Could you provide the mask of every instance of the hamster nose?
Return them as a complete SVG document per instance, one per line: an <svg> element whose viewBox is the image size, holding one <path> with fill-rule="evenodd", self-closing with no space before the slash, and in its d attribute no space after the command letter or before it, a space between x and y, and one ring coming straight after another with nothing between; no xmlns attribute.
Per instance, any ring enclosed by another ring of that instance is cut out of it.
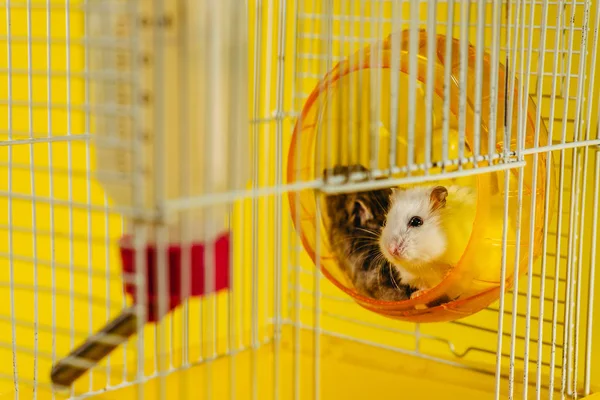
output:
<svg viewBox="0 0 600 400"><path fill-rule="evenodd" d="M401 252L403 243L395 243L395 242L389 244L388 249L391 254L395 256L398 256Z"/></svg>
<svg viewBox="0 0 600 400"><path fill-rule="evenodd" d="M400 241L395 241L389 244L388 247L388 251L394 256L400 256L404 250L404 240L398 240Z"/></svg>

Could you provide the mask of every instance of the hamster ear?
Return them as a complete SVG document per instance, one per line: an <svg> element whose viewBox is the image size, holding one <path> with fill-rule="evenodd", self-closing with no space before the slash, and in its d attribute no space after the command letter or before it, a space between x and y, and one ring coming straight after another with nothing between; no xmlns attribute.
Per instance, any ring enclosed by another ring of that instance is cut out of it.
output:
<svg viewBox="0 0 600 400"><path fill-rule="evenodd" d="M430 196L431 211L435 211L446 206L446 199L448 195L448 192L446 188L442 186L437 186L432 189Z"/></svg>
<svg viewBox="0 0 600 400"><path fill-rule="evenodd" d="M392 195L397 194L403 191L404 189L400 187L391 187L390 190L391 188L391 193Z"/></svg>
<svg viewBox="0 0 600 400"><path fill-rule="evenodd" d="M358 215L361 225L364 225L367 221L372 219L373 217L371 211L363 201L357 198L356 200L355 198L355 209Z"/></svg>
<svg viewBox="0 0 600 400"><path fill-rule="evenodd" d="M390 203L392 203L396 194L399 193L400 189L396 187L391 187L389 190L389 194L388 199Z"/></svg>

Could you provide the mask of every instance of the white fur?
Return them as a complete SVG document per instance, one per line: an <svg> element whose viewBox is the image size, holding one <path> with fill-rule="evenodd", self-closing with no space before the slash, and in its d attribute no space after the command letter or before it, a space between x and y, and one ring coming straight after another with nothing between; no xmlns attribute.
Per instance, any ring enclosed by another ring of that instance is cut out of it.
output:
<svg viewBox="0 0 600 400"><path fill-rule="evenodd" d="M382 231L379 244L383 254L397 269L403 282L420 290L428 289L439 284L451 266L436 261L442 259L448 244L448 240L442 225L443 214L446 210L444 208L431 212L430 195L433 187L418 187L404 190L394 190L391 199L391 206L387 215L386 224ZM423 218L423 224L418 227L412 227L407 224L414 215ZM391 243L397 245L403 243L397 256L392 255L388 248Z"/></svg>

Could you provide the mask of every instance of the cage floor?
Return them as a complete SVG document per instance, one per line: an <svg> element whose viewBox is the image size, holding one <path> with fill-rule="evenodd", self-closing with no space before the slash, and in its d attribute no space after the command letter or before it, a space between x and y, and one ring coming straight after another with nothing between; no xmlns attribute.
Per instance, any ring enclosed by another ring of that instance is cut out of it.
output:
<svg viewBox="0 0 600 400"><path fill-rule="evenodd" d="M275 389L281 399L315 399L315 385L319 386L320 399L365 399L369 398L390 399L495 399L495 377L491 374L482 373L470 368L453 366L437 361L400 353L347 339L322 334L319 342L320 352L319 363L315 363L313 331L303 330L295 332L292 326L283 326L277 361L275 361L275 345L272 341L254 350L250 349L177 371L166 371L141 384L144 399L201 399L205 398L226 399L274 399ZM123 375L121 370L113 367L110 376L114 386L110 389L94 392L78 389L73 395L99 399L129 399L138 398L138 386L130 383L114 385ZM39 388L37 399L53 398L50 389ZM522 398L522 387L515 382L515 397ZM295 348L294 336L298 332L301 344L299 352ZM501 384L501 397L507 397L507 381ZM21 390L20 398L31 398L31 390ZM85 387L88 379L85 375L78 382L77 387ZM13 392L0 393L0 399L15 397ZM536 396L535 387L530 386L528 398ZM315 367L319 368L318 381L315 381ZM548 398L548 392L543 390L541 398ZM99 374L97 369L94 382L98 383ZM55 399L69 397L55 394ZM518 370L515 375L521 376Z"/></svg>

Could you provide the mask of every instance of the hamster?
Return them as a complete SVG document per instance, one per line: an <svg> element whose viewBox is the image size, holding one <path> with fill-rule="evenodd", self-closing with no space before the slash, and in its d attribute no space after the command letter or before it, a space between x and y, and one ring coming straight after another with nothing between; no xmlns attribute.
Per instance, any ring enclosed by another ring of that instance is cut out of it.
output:
<svg viewBox="0 0 600 400"><path fill-rule="evenodd" d="M326 196L325 200L327 213L331 222L328 231L330 245L339 262L353 283L356 290L361 294L378 300L393 301L407 300L415 289L403 283L400 278L398 270L392 266L381 252L379 244L381 231L387 214L392 193L391 188L353 193L344 193ZM349 166L334 166L333 174L347 174L351 172L366 172L366 168L360 165Z"/></svg>
<svg viewBox="0 0 600 400"><path fill-rule="evenodd" d="M459 247L456 243L461 240L460 235L449 236L448 232L460 219L462 215L468 215L475 205L475 197L470 188L457 186L437 186L433 187L418 187L406 189L394 189L390 199L390 206L379 242L381 252L399 274L403 282L418 289L411 294L411 298L439 284L458 261L459 255L453 250Z"/></svg>

